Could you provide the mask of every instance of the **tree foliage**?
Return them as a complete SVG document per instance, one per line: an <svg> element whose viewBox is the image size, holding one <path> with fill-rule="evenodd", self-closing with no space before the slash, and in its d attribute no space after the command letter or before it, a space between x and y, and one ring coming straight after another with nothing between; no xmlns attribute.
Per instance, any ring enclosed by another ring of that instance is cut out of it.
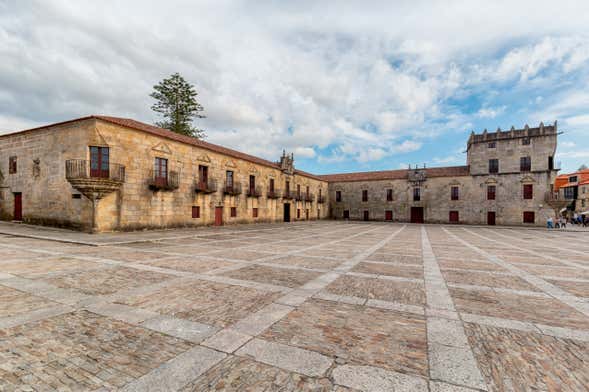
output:
<svg viewBox="0 0 589 392"><path fill-rule="evenodd" d="M585 170L589 169L588 168L588 166L584 164L583 164L579 167L578 171Z"/></svg>
<svg viewBox="0 0 589 392"><path fill-rule="evenodd" d="M194 127L192 123L195 118L206 118L201 112L205 109L196 101L197 93L193 85L189 83L178 73L175 73L168 78L165 78L154 86L154 92L149 95L156 100L156 103L150 108L161 115L162 121L156 122L157 126L168 129L177 133L202 139L206 136L203 130Z"/></svg>

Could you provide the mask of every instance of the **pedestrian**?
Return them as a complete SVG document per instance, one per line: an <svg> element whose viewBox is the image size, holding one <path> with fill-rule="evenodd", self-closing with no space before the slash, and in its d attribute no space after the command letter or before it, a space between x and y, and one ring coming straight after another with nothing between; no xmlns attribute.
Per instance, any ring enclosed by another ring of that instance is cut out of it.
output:
<svg viewBox="0 0 589 392"><path fill-rule="evenodd" d="M547 227L548 229L552 229L553 227L553 221L552 217L549 217L547 220Z"/></svg>

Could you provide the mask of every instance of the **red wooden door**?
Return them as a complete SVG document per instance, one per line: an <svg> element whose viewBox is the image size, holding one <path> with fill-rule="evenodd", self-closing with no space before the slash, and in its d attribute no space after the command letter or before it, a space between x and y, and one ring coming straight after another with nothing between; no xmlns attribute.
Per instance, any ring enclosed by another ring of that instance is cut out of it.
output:
<svg viewBox="0 0 589 392"><path fill-rule="evenodd" d="M385 213L385 220L388 221L392 221L393 219L393 211L389 210L386 210Z"/></svg>
<svg viewBox="0 0 589 392"><path fill-rule="evenodd" d="M457 211L450 211L449 214L449 222L452 223L459 223L459 212Z"/></svg>
<svg viewBox="0 0 589 392"><path fill-rule="evenodd" d="M90 146L90 176L93 177L109 178L109 147L102 147Z"/></svg>
<svg viewBox="0 0 589 392"><path fill-rule="evenodd" d="M424 220L423 207L411 207L411 217L410 222L413 223L424 223Z"/></svg>
<svg viewBox="0 0 589 392"><path fill-rule="evenodd" d="M22 219L22 194L20 193L14 193L14 214L13 219L17 221L21 221Z"/></svg>
<svg viewBox="0 0 589 392"><path fill-rule="evenodd" d="M489 225L493 225L497 224L495 222L496 218L495 213L494 211L489 211L487 214L487 224Z"/></svg>
<svg viewBox="0 0 589 392"><path fill-rule="evenodd" d="M223 207L215 207L215 226L222 226L223 224Z"/></svg>

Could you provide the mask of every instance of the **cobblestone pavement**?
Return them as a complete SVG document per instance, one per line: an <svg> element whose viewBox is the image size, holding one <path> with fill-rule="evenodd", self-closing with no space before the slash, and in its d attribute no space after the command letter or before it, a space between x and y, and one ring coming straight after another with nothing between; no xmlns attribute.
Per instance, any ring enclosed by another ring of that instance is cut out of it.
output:
<svg viewBox="0 0 589 392"><path fill-rule="evenodd" d="M589 390L589 244L585 233L523 229L324 221L292 224L266 224L89 236L61 230L1 225L0 246L0 391L113 391L337 391L418 391L439 392L498 391L580 391Z"/></svg>

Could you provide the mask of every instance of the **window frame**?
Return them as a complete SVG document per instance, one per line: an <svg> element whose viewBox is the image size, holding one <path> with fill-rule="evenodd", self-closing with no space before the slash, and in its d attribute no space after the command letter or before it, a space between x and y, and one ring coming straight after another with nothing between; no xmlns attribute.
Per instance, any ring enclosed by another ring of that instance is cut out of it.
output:
<svg viewBox="0 0 589 392"><path fill-rule="evenodd" d="M420 187L414 187L413 190L413 201L421 201L421 194Z"/></svg>
<svg viewBox="0 0 589 392"><path fill-rule="evenodd" d="M523 184L522 195L523 199L526 200L532 200L534 191L533 190L533 184Z"/></svg>
<svg viewBox="0 0 589 392"><path fill-rule="evenodd" d="M362 190L362 202L367 202L368 200L368 190Z"/></svg>
<svg viewBox="0 0 589 392"><path fill-rule="evenodd" d="M16 174L17 172L17 156L10 156L9 159L9 174Z"/></svg>
<svg viewBox="0 0 589 392"><path fill-rule="evenodd" d="M386 200L389 201L393 201L393 190L394 189L390 188L386 190Z"/></svg>
<svg viewBox="0 0 589 392"><path fill-rule="evenodd" d="M531 170L531 157L529 156L523 156L525 157L520 157L520 172L530 172Z"/></svg>
<svg viewBox="0 0 589 392"><path fill-rule="evenodd" d="M200 206L192 206L192 218L195 219L199 219L200 217Z"/></svg>
<svg viewBox="0 0 589 392"><path fill-rule="evenodd" d="M495 158L491 159L489 159L488 164L488 168L489 174L495 174L499 173L499 159Z"/></svg>
<svg viewBox="0 0 589 392"><path fill-rule="evenodd" d="M336 190L335 201L338 202L342 202L342 192L338 190Z"/></svg>
<svg viewBox="0 0 589 392"><path fill-rule="evenodd" d="M460 199L460 195L459 186L451 186L451 199L452 201L456 201Z"/></svg>
<svg viewBox="0 0 589 392"><path fill-rule="evenodd" d="M236 207L232 206L234 207L230 207L230 217L232 218L236 218L237 216L237 207Z"/></svg>
<svg viewBox="0 0 589 392"><path fill-rule="evenodd" d="M487 200L496 200L496 185L487 185Z"/></svg>

